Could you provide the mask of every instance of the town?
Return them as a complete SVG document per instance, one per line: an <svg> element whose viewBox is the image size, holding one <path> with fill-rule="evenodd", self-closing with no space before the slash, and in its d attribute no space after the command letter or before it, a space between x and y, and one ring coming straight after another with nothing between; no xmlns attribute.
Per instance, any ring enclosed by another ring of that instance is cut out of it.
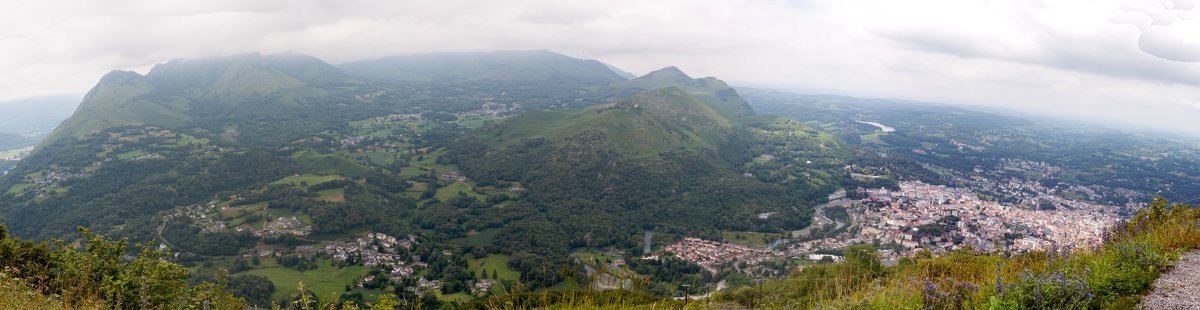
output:
<svg viewBox="0 0 1200 310"><path fill-rule="evenodd" d="M818 208L843 207L849 215L849 224L830 219L820 212L815 215L813 226L832 227L835 235L805 240L808 231L796 231L779 246L768 249L753 248L735 244L688 237L663 249L681 258L697 264L714 274L719 267L728 263L744 263L751 265L770 260L800 258L816 261L827 258L839 261L842 257L820 253L859 244L875 244L886 263L894 263L903 257L916 255L918 250L927 250L934 254L963 249L985 252L1001 251L1022 252L1043 250L1051 248L1089 248L1099 245L1103 231L1118 221L1118 206L1107 206L1044 194L1039 198L1058 204L1062 208L1046 209L1028 204L1016 206L980 199L978 194L968 189L926 184L918 181L899 182L900 190L856 188L855 193L866 198L852 200L844 197L842 192L830 196L832 201Z"/></svg>

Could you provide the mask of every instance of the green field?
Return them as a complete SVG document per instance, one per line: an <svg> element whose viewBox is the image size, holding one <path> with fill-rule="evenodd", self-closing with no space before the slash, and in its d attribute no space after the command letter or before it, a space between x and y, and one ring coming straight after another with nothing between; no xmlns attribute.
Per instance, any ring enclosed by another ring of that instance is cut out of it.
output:
<svg viewBox="0 0 1200 310"><path fill-rule="evenodd" d="M878 132L869 134L861 135L860 138L861 143L865 144L888 145L879 137L886 133Z"/></svg>
<svg viewBox="0 0 1200 310"><path fill-rule="evenodd" d="M21 154L25 152L30 152L36 147L30 146L31 147L26 147L18 149L0 151L0 160L17 160L21 158Z"/></svg>
<svg viewBox="0 0 1200 310"><path fill-rule="evenodd" d="M281 208L276 208L272 209L269 209L271 219L282 217L287 217L296 216L302 223L306 224L311 225L312 223L311 217L307 214L300 212L294 212L290 210Z"/></svg>
<svg viewBox="0 0 1200 310"><path fill-rule="evenodd" d="M317 192L320 200L335 202L345 202L344 188L334 188L330 189L322 190Z"/></svg>
<svg viewBox="0 0 1200 310"><path fill-rule="evenodd" d="M364 154L367 159L373 164L385 166L390 165L397 160L395 153L379 152L365 152Z"/></svg>
<svg viewBox="0 0 1200 310"><path fill-rule="evenodd" d="M464 292L460 292L447 295L443 295L439 290L434 292L439 300L444 301L452 301L456 302L463 303L467 302L473 299L473 297Z"/></svg>
<svg viewBox="0 0 1200 310"><path fill-rule="evenodd" d="M610 255L602 253L592 250L581 250L575 253L575 255L582 263L590 265L594 267L598 267L606 264L610 262L618 259L622 259L622 257Z"/></svg>
<svg viewBox="0 0 1200 310"><path fill-rule="evenodd" d="M128 160L139 157L147 155L146 151L140 150L134 150L136 151L132 151L124 153L118 154L116 155L117 159L122 160Z"/></svg>
<svg viewBox="0 0 1200 310"><path fill-rule="evenodd" d="M199 138L189 135L185 134L181 134L181 135L176 142L177 145L184 146L195 145L200 146L204 146L209 144L210 140L206 138Z"/></svg>
<svg viewBox="0 0 1200 310"><path fill-rule="evenodd" d="M490 245L494 243L500 230L496 228L490 228L479 232L476 235L454 240L454 243L465 246L486 245Z"/></svg>
<svg viewBox="0 0 1200 310"><path fill-rule="evenodd" d="M437 159L441 156L444 156L447 151L444 149L439 149L425 154L419 154L411 159L408 166L401 169L400 175L406 177L411 177L427 173L431 169L436 170L438 174L454 171L459 171L458 167L454 165L442 165L437 163Z"/></svg>
<svg viewBox="0 0 1200 310"><path fill-rule="evenodd" d="M235 207L223 208L218 211L223 219L231 219L239 217L243 211L248 213L256 211L261 211L265 209L268 203L265 202L253 204L237 206Z"/></svg>
<svg viewBox="0 0 1200 310"><path fill-rule="evenodd" d="M294 269L279 266L273 257L263 257L259 267L238 274L250 274L263 276L268 278L274 283L276 290L272 296L273 299L278 299L298 292L298 285L302 282L306 289L311 290L323 299L331 293L339 295L345 292L344 287L369 271L363 266L352 266L340 269L333 266L331 261L327 259L317 259L318 269L301 272Z"/></svg>
<svg viewBox="0 0 1200 310"><path fill-rule="evenodd" d="M409 186L407 191L404 191L404 196L415 199L413 200L418 202L420 198L421 200L421 195L425 195L426 190L430 189L430 184L426 183L420 183L420 181L408 181L408 185L409 184L413 186Z"/></svg>
<svg viewBox="0 0 1200 310"><path fill-rule="evenodd" d="M352 177L356 177L368 173L370 169L360 164L354 160L337 155L328 155L309 150L304 150L293 153L290 157L294 162L312 171L324 174L340 174Z"/></svg>
<svg viewBox="0 0 1200 310"><path fill-rule="evenodd" d="M437 189L435 196L439 201L445 201L461 193L468 195L479 200L485 199L486 196L475 192L469 184L462 182L457 182Z"/></svg>
<svg viewBox="0 0 1200 310"><path fill-rule="evenodd" d="M507 266L509 258L504 255L488 255L482 259L478 259L472 256L468 256L468 266L470 271L478 276L481 269L486 269L489 277L494 270L499 279L517 281L519 278L520 274Z"/></svg>
<svg viewBox="0 0 1200 310"><path fill-rule="evenodd" d="M407 181L409 182L411 186L408 190L408 191L413 192L417 192L419 193L428 190L429 186L431 186L427 183L419 182Z"/></svg>
<svg viewBox="0 0 1200 310"><path fill-rule="evenodd" d="M291 176L269 183L272 185L290 184L301 188L306 189L311 186L343 178L339 175L326 175L304 174L297 176Z"/></svg>
<svg viewBox="0 0 1200 310"><path fill-rule="evenodd" d="M765 248L772 236L764 233L754 232L728 231L722 231L722 235L724 239L724 242L733 243L750 247L761 248Z"/></svg>
<svg viewBox="0 0 1200 310"><path fill-rule="evenodd" d="M28 183L19 183L17 184L12 186L7 192L7 193L14 194L18 194L34 186L34 184Z"/></svg>

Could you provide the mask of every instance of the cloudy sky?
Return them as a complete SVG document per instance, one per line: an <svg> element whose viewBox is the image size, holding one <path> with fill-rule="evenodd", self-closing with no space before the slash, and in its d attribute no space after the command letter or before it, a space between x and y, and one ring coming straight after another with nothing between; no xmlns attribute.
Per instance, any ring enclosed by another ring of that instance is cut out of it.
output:
<svg viewBox="0 0 1200 310"><path fill-rule="evenodd" d="M178 0L172 1L0 0L0 100L62 94L82 95L108 70L123 69L146 72L151 65L173 59L227 55L247 52L308 54L336 63L388 55L509 49L549 49L577 57L597 59L639 74L672 64L695 76L714 76L736 84L800 91L1004 107L1093 120L1141 124L1200 134L1200 10L1196 0L1150 1L1015 0L877 1L812 0L806 1L681 0L677 1L370 1Z"/></svg>

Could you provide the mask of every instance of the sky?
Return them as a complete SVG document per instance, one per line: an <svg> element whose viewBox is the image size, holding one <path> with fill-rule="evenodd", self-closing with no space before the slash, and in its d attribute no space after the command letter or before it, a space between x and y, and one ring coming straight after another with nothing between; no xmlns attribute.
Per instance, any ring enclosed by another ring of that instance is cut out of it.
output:
<svg viewBox="0 0 1200 310"><path fill-rule="evenodd" d="M176 0L172 1L92 0L0 0L0 100L52 95L83 95L107 71L118 69L145 72L155 64L174 59L210 57L251 52L308 54L335 63L394 55L502 50L547 49L576 57L596 59L639 75L671 64L694 76L714 76L734 84L811 93L904 99L1005 108L1122 125L1151 127L1185 133L1200 132L1200 0L1152 1L1013 0L1003 1L959 0L876 0L746 1L742 0L592 1L384 1Z"/></svg>

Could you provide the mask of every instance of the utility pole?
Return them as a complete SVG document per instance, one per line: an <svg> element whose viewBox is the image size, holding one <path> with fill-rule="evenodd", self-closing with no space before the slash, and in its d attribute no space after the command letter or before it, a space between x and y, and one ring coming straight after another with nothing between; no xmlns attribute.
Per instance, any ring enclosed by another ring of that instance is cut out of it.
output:
<svg viewBox="0 0 1200 310"><path fill-rule="evenodd" d="M685 300L685 308L688 303L690 298L690 294L689 290L690 284L686 284L686 283L681 286L684 288Z"/></svg>

